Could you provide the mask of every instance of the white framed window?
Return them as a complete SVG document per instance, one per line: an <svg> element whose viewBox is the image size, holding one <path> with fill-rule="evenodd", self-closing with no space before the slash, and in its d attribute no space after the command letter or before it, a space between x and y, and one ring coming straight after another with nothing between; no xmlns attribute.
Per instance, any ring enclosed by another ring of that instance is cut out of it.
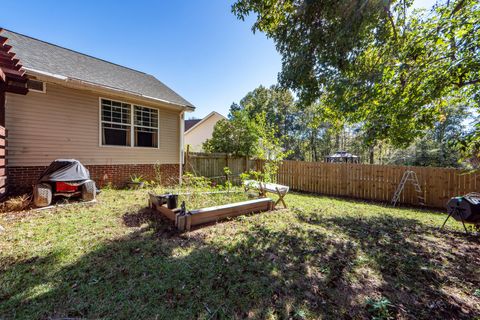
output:
<svg viewBox="0 0 480 320"><path fill-rule="evenodd" d="M156 109L134 105L134 147L158 147L159 130L158 121L158 109Z"/></svg>
<svg viewBox="0 0 480 320"><path fill-rule="evenodd" d="M46 86L45 82L37 80L32 79L28 79L27 84L27 88L31 91L35 92L44 93L46 92Z"/></svg>
<svg viewBox="0 0 480 320"><path fill-rule="evenodd" d="M158 109L146 107L108 99L100 98L100 145L105 146L144 147L149 148L158 148L159 144L159 113Z"/></svg>

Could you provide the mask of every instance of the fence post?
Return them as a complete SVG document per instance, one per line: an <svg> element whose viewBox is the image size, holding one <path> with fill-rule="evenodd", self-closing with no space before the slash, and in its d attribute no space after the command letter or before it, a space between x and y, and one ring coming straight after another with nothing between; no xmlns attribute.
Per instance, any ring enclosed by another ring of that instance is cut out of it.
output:
<svg viewBox="0 0 480 320"><path fill-rule="evenodd" d="M184 172L189 172L190 153L190 146L188 143L186 147L185 157L185 161Z"/></svg>
<svg viewBox="0 0 480 320"><path fill-rule="evenodd" d="M229 168L229 155L230 154L226 153L225 158L225 163L227 168ZM226 181L227 183L229 180L229 174L227 173L225 173Z"/></svg>

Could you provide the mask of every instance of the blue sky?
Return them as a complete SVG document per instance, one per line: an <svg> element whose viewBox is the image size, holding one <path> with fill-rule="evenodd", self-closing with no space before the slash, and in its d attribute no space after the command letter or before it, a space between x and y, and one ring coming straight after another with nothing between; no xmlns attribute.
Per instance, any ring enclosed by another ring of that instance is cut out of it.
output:
<svg viewBox="0 0 480 320"><path fill-rule="evenodd" d="M272 41L267 39L263 34L253 34L250 29L252 22L244 22L237 20L230 10L231 2L219 0L151 1L93 1L89 0L75 1L47 1L10 1L3 3L0 13L0 26L18 32L116 63L152 74L195 105L197 109L193 115L201 117L215 110L227 115L230 104L240 99L249 91L261 84L270 85L276 82L281 63Z"/></svg>
<svg viewBox="0 0 480 320"><path fill-rule="evenodd" d="M211 0L157 1L152 0L120 1L83 0L79 1L24 1L3 2L0 14L0 26L21 33L119 64L152 74L195 105L197 109L191 116L202 117L214 110L226 115L232 102L238 101L248 92L261 85L269 86L277 82L277 75L281 68L281 59L274 46L273 42L260 33L255 34L251 32L252 19L243 22L238 20L231 12L230 8L233 1ZM430 6L434 0L416 0L417 6Z"/></svg>

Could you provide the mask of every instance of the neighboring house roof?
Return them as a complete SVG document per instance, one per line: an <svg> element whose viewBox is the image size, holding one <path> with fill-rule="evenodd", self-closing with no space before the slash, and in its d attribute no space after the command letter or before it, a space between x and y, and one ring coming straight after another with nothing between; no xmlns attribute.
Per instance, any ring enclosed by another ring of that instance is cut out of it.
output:
<svg viewBox="0 0 480 320"><path fill-rule="evenodd" d="M103 87L124 91L129 93L167 102L176 105L187 107L193 107L193 105L153 76L143 72L138 71L103 60L49 43L7 30L0 28L1 35L8 38L7 43L13 47L25 70L40 73L66 77Z"/></svg>
<svg viewBox="0 0 480 320"><path fill-rule="evenodd" d="M212 112L202 119L188 120L185 121L185 130L184 132L186 133L194 129L194 128L199 126L205 121L211 117L215 115L217 115L223 118L224 119L226 119L226 117L215 111ZM189 121L195 121L195 123L191 124L192 125L186 123ZM188 124L188 128L187 126Z"/></svg>
<svg viewBox="0 0 480 320"><path fill-rule="evenodd" d="M328 155L327 158L358 158L358 156L352 154L345 151L338 151L331 155Z"/></svg>
<svg viewBox="0 0 480 320"><path fill-rule="evenodd" d="M192 119L188 120L185 120L185 126L184 130L187 131L192 127L202 120L203 119Z"/></svg>

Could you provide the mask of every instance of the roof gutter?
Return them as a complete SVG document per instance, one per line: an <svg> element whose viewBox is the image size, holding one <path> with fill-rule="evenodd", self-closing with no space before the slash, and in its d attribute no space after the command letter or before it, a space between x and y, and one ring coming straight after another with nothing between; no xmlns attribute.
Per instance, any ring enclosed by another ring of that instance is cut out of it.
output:
<svg viewBox="0 0 480 320"><path fill-rule="evenodd" d="M137 93L131 91L125 90L103 85L98 84L93 82L81 80L79 79L56 74L51 73L30 68L24 67L28 74L37 75L35 76L45 77L52 80L57 80L52 82L61 84L66 82L71 83L74 85L79 85L83 87L88 87L94 89L102 88L103 89L109 91L122 93L148 100L151 100L158 103L159 102L169 105L176 108L179 108L184 111L191 112L195 111L195 107L187 105L183 105L162 99L157 98Z"/></svg>

